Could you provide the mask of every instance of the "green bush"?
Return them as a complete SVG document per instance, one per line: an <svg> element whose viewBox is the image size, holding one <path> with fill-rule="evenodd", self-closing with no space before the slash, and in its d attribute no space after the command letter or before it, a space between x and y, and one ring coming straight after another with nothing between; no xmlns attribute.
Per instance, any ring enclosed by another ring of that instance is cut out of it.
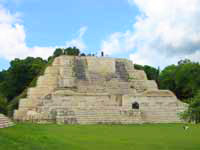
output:
<svg viewBox="0 0 200 150"><path fill-rule="evenodd" d="M181 114L181 118L189 122L193 122L197 124L198 123L200 123L200 90L195 97L190 99L190 103L188 109L184 112Z"/></svg>
<svg viewBox="0 0 200 150"><path fill-rule="evenodd" d="M6 98L2 96L0 96L0 113L7 114L7 112L8 102Z"/></svg>

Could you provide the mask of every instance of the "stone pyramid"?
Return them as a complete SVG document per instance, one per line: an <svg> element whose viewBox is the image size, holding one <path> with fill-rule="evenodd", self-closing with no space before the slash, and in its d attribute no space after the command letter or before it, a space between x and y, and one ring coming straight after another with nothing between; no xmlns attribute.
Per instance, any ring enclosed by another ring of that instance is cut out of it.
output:
<svg viewBox="0 0 200 150"><path fill-rule="evenodd" d="M54 123L71 124L121 124L146 123L163 123L182 122L179 118L178 114L186 109L187 105L178 100L174 94L167 90L159 90L155 81L148 80L144 71L134 69L132 62L126 59L120 59L101 57L87 56L68 56L67 55L56 57L52 65L46 68L44 75L40 76L37 81L37 86L33 88L29 88L28 93L26 98L20 100L19 109L14 112L14 119L18 121L27 121L43 123L56 122Z"/></svg>
<svg viewBox="0 0 200 150"><path fill-rule="evenodd" d="M9 127L13 125L14 125L12 121L4 115L2 114L0 114L0 128L4 128Z"/></svg>

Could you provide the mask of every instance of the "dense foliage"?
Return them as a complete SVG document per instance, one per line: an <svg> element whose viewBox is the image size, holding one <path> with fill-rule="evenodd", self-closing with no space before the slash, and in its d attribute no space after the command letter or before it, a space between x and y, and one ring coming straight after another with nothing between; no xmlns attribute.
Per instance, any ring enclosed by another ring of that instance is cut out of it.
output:
<svg viewBox="0 0 200 150"><path fill-rule="evenodd" d="M78 56L80 54L80 50L78 48L74 47L70 47L66 48L57 48L54 52L53 57L57 57L61 55L69 55ZM86 54L83 53L80 55L84 56Z"/></svg>
<svg viewBox="0 0 200 150"><path fill-rule="evenodd" d="M182 60L184 61L179 61L178 65L171 65L167 67L161 72L159 82L161 90L162 89L169 89L173 91L179 99L184 100L184 99L188 99L194 97L198 90L200 90L200 64L198 63L192 62L189 60Z"/></svg>
<svg viewBox="0 0 200 150"><path fill-rule="evenodd" d="M181 114L182 118L190 122L200 123L200 91L193 97L195 98L191 98L189 101L189 106L187 110L183 113Z"/></svg>
<svg viewBox="0 0 200 150"><path fill-rule="evenodd" d="M159 68L157 69L153 67L146 65L143 66L138 64L134 64L135 69L140 70L144 70L147 76L148 80L155 80L158 84L160 69Z"/></svg>
<svg viewBox="0 0 200 150"><path fill-rule="evenodd" d="M8 103L5 97L4 97L0 95L0 113L6 114L7 112L8 107Z"/></svg>
<svg viewBox="0 0 200 150"><path fill-rule="evenodd" d="M2 95L8 99L8 101L12 100L15 97L20 94L23 90L27 88L32 80L38 75L47 62L41 58L38 58L28 57L25 59L16 59L12 61L11 61L9 69L0 73L2 77L2 80L0 80L0 90Z"/></svg>
<svg viewBox="0 0 200 150"><path fill-rule="evenodd" d="M47 62L41 58L38 58L28 57L25 59L16 59L10 62L10 68L1 72L0 73L0 112L2 112L5 114L9 112L10 110L12 114L12 110L16 108L18 103L17 102L14 106L13 103L14 102L13 100L25 90L30 84L40 73L44 68Z"/></svg>

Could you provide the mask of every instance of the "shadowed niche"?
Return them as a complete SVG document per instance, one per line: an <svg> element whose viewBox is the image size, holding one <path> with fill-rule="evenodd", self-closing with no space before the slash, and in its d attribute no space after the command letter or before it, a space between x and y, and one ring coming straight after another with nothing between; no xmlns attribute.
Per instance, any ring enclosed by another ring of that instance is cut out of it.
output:
<svg viewBox="0 0 200 150"><path fill-rule="evenodd" d="M133 103L132 104L132 109L139 109L139 103L135 102Z"/></svg>

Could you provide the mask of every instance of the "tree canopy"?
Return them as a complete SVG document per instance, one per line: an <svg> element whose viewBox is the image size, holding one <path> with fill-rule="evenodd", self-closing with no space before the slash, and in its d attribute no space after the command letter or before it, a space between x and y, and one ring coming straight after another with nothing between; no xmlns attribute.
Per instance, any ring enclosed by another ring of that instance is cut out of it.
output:
<svg viewBox="0 0 200 150"><path fill-rule="evenodd" d="M10 62L10 68L6 71L4 71L0 73L2 77L0 78L2 78L0 82L0 90L2 95L8 99L8 101L12 100L15 96L19 95L30 83L40 72L47 62L41 58L38 58L28 57L25 59L16 59Z"/></svg>
<svg viewBox="0 0 200 150"><path fill-rule="evenodd" d="M57 48L54 52L53 57L57 57L61 55L66 55L79 56L80 52L80 50L78 48L74 47L70 47L66 48ZM80 55L84 56L86 54L83 53Z"/></svg>
<svg viewBox="0 0 200 150"><path fill-rule="evenodd" d="M200 75L199 77L200 71L200 64L198 63L192 62L188 60L181 60L183 61L179 61L178 65L171 65L167 67L161 72L159 80L160 88L163 89L169 89L173 91L177 96L178 98L182 100L190 98L195 96L195 95L200 88Z"/></svg>
<svg viewBox="0 0 200 150"><path fill-rule="evenodd" d="M145 65L143 66L138 64L134 64L135 69L140 70L144 70L147 76L148 80L154 80L158 83L159 76L160 70L159 68L157 69L151 66Z"/></svg>
<svg viewBox="0 0 200 150"><path fill-rule="evenodd" d="M187 110L181 114L181 117L187 121L191 122L200 123L200 91L198 91L198 93L193 97L195 98L191 98L189 101L189 106Z"/></svg>
<svg viewBox="0 0 200 150"><path fill-rule="evenodd" d="M74 47L73 48L71 47L64 49L64 54L69 55L78 56L80 54L80 50L78 48Z"/></svg>

